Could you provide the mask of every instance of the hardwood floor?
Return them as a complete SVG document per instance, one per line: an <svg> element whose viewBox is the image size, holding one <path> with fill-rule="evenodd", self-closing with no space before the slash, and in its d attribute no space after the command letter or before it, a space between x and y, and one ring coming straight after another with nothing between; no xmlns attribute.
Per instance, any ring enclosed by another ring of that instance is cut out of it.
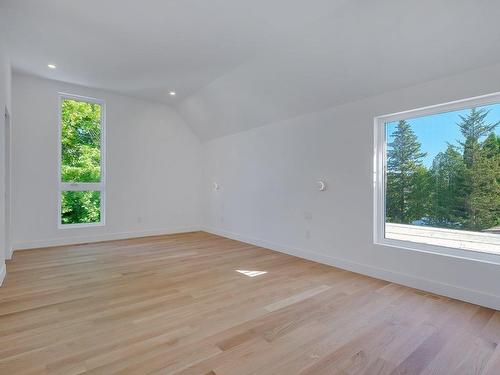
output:
<svg viewBox="0 0 500 375"><path fill-rule="evenodd" d="M419 291L201 232L16 252L7 267L8 274L0 293L0 374L217 374L312 374L500 374L500 312Z"/></svg>

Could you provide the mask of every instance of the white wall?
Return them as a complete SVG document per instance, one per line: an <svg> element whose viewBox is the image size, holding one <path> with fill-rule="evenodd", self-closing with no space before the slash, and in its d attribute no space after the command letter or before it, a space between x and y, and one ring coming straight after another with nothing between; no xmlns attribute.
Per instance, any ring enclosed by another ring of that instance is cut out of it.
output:
<svg viewBox="0 0 500 375"><path fill-rule="evenodd" d="M6 48L0 39L0 286L5 276L5 260L11 252L5 248L5 163L5 118L4 116L6 107L10 114L11 112L11 70Z"/></svg>
<svg viewBox="0 0 500 375"><path fill-rule="evenodd" d="M500 265L373 245L373 120L374 116L431 105L493 92L500 90L500 66L494 66L457 76L370 98L327 110L254 129L210 141L204 144L204 219L207 230L224 235L393 281L500 309ZM322 193L318 192L315 183L319 177L328 181L328 190ZM220 184L220 190L214 191L211 185L215 181Z"/></svg>
<svg viewBox="0 0 500 375"><path fill-rule="evenodd" d="M499 62L500 52L490 47L498 43L500 34L491 25L497 25L500 1L488 1L420 0L416 1L384 0L370 1L327 0L289 1L282 3L283 14L271 21L282 34L278 37L270 33L267 39L267 48L258 48L254 56L211 82L178 104L180 112L202 140L213 139L304 114L317 112L338 105ZM273 2L268 0L264 14L268 15ZM254 9L260 9L258 4L253 1Z"/></svg>
<svg viewBox="0 0 500 375"><path fill-rule="evenodd" d="M174 232L197 229L200 223L201 146L199 141L174 110L165 105L148 102L111 93L14 73L13 78L13 116L15 120L15 129L13 135L13 189L14 193L13 212L13 245L15 249ZM94 97L106 100L107 162L106 225L102 227L71 229L58 229L58 92Z"/></svg>
<svg viewBox="0 0 500 375"><path fill-rule="evenodd" d="M348 269L500 309L500 265L373 245L373 194L372 190L373 116L499 91L500 84L500 65L453 77L378 96L213 140L202 145L173 110L166 106L142 101L106 92L15 74L13 79L14 157L14 247L21 248L196 229L202 220L207 230ZM57 230L57 95L59 91L102 98L107 102L107 226L100 228ZM317 178L324 178L329 184L327 192L319 193L314 185ZM215 192L211 185L215 180L222 188ZM199 214L203 205L203 221Z"/></svg>

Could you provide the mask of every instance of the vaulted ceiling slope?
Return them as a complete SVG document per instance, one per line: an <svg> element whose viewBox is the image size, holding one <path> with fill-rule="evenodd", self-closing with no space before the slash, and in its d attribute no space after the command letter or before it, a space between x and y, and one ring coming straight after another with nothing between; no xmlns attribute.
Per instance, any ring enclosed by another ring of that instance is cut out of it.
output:
<svg viewBox="0 0 500 375"><path fill-rule="evenodd" d="M44 77L105 89L174 105L201 139L210 139L425 81L500 62L500 29L498 25L500 14L500 0L160 0L125 1L121 0L62 1L58 0L2 0L0 4L0 24L6 36L14 69ZM57 70L47 70L47 63L57 64ZM174 98L167 94L173 89L179 94Z"/></svg>

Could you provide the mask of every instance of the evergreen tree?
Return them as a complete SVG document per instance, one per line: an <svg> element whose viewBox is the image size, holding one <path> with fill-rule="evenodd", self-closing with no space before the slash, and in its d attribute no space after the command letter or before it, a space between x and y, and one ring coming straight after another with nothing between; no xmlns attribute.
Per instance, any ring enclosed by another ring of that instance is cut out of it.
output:
<svg viewBox="0 0 500 375"><path fill-rule="evenodd" d="M411 178L411 190L408 195L408 217L413 220L418 219L428 219L428 215L431 208L430 193L432 189L432 175L426 167L419 165L415 170Z"/></svg>
<svg viewBox="0 0 500 375"><path fill-rule="evenodd" d="M483 144L482 146L484 154L483 155L488 158L492 158L500 154L500 136L498 136L494 133L491 133L486 139Z"/></svg>
<svg viewBox="0 0 500 375"><path fill-rule="evenodd" d="M486 123L486 118L489 114L489 110L472 108L469 114L465 116L460 115L461 122L457 124L465 140L464 142L459 142L462 146L464 151L463 155L464 157L464 161L468 168L471 168L479 156L480 148L480 139L486 136L492 132L500 122L492 124Z"/></svg>
<svg viewBox="0 0 500 375"><path fill-rule="evenodd" d="M418 140L410 125L407 121L403 120L398 122L396 130L392 133L393 141L388 144L387 177L387 201L386 216L390 222L403 223L410 223L416 219L420 219L423 211L422 207L417 207L415 200L418 189L415 189L414 184L417 172L421 171L422 163L421 159L427 155L421 151L421 145Z"/></svg>
<svg viewBox="0 0 500 375"><path fill-rule="evenodd" d="M496 226L500 224L500 138L492 133L482 144L476 161L470 172L472 185L471 187L470 204L474 211L474 215L467 223L470 229L477 230L487 229Z"/></svg>
<svg viewBox="0 0 500 375"><path fill-rule="evenodd" d="M498 194L497 190L498 184L497 169L498 167L496 157L489 158L488 154L495 151L491 149L493 144L491 140L487 142L488 146L484 149L481 139L489 135L500 123L489 123L485 120L490 111L483 109L472 108L467 116L460 116L461 121L458 125L465 141L459 142L463 149L463 158L466 168L464 174L465 182L464 187L466 216L463 222L464 229L475 230L480 230L485 229L497 220L495 212L498 209L495 202L498 198Z"/></svg>
<svg viewBox="0 0 500 375"><path fill-rule="evenodd" d="M465 182L465 166L462 155L457 151L455 147L449 145L445 152L441 152L434 158L431 170L432 182L432 187L430 217L431 224L439 226L460 228L465 220L467 215L465 207L465 194L464 190Z"/></svg>

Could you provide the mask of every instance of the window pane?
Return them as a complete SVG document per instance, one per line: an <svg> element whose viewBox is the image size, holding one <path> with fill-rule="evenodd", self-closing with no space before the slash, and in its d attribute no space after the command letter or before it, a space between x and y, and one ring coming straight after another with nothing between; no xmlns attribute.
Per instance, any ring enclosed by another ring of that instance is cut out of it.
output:
<svg viewBox="0 0 500 375"><path fill-rule="evenodd" d="M385 127L387 144L386 165L386 217L385 234L388 238L482 251L491 251L500 253L500 103L485 106L435 114L416 118L386 123Z"/></svg>
<svg viewBox="0 0 500 375"><path fill-rule="evenodd" d="M61 193L61 224L99 223L101 220L101 195L100 191L65 191Z"/></svg>
<svg viewBox="0 0 500 375"><path fill-rule="evenodd" d="M63 99L61 107L61 123L62 127L61 132L61 159L61 178L62 182L100 182L101 178L101 106L97 104L67 99Z"/></svg>

